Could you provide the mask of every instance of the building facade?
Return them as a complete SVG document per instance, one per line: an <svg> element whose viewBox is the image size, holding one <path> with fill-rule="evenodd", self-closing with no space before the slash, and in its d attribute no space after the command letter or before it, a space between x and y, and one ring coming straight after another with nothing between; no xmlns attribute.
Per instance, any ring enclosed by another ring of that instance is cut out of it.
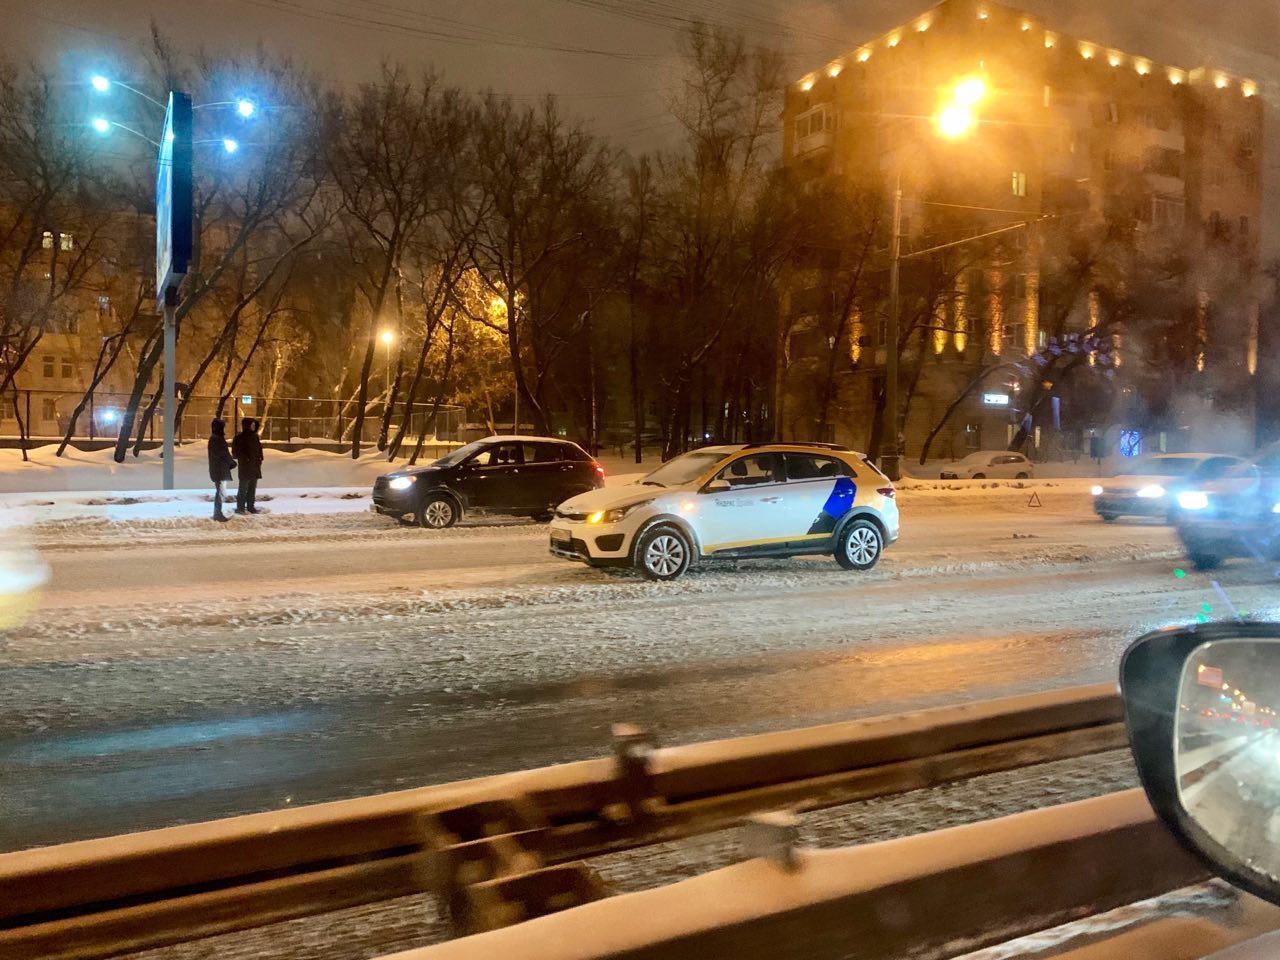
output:
<svg viewBox="0 0 1280 960"><path fill-rule="evenodd" d="M788 86L783 115L785 164L803 185L846 184L876 195L883 226L858 298L840 296L848 272L829 251L799 258L788 275L777 385L782 433L871 446L884 382L891 196L901 190L900 392L907 410L899 439L913 457L932 433L931 456L958 456L1025 438L1030 452L1046 457L1086 450L1091 431L1113 442L1121 431L1151 430L1147 449L1191 445L1200 431L1212 433L1215 413L1248 414L1247 380L1257 366L1259 229L1262 206L1262 102L1256 81L1210 67L1183 68L1061 33L1022 10L977 0L947 0ZM1149 263L1178 261L1177 296L1145 301L1137 317L1133 292L1145 282L1135 266L1129 275L1108 236L1118 222L1132 225L1127 235ZM1047 385L1035 382L1036 359L1079 351L1082 363L1110 370L1109 377ZM1159 378L1161 363L1180 370L1190 364L1189 387L1177 396L1134 403L1125 377ZM845 351L830 416L814 415L814 386L829 350ZM1081 237L1094 237L1096 250L1086 257L1077 248ZM1168 329L1158 347L1150 331Z"/></svg>

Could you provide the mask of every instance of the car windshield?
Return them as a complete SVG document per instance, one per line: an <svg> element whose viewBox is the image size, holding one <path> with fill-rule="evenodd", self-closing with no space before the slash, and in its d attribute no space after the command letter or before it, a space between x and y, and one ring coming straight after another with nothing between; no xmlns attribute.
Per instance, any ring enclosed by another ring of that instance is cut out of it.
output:
<svg viewBox="0 0 1280 960"><path fill-rule="evenodd" d="M698 450L681 455L665 463L660 467L644 477L640 483L666 487L681 486L692 482L714 466L728 457L730 453L723 451Z"/></svg>
<svg viewBox="0 0 1280 960"><path fill-rule="evenodd" d="M477 440L462 446L432 462L431 466L442 467L450 467L458 464L486 448L491 441Z"/></svg>
<svg viewBox="0 0 1280 960"><path fill-rule="evenodd" d="M1200 461L1190 457L1182 458L1165 457L1139 461L1117 472L1116 476L1149 476L1172 477L1187 476L1192 473Z"/></svg>

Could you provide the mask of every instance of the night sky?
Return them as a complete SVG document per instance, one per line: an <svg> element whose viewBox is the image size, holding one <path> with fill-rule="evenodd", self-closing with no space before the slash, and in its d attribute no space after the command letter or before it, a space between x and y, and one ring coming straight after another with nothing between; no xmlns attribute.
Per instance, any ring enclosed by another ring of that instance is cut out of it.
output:
<svg viewBox="0 0 1280 960"><path fill-rule="evenodd" d="M549 91L560 95L566 108L590 119L598 131L636 150L664 144L676 131L663 100L677 72L676 35L687 18L697 16L737 28L788 53L798 75L928 8L931 3L899 0L830 0L787 3L782 0L269 0L208 0L188 3L147 0L0 0L0 42L13 55L55 59L69 79L92 70L95 57L104 47L120 49L144 36L151 19L183 46L240 49L262 43L289 54L333 82L351 85L374 74L382 60L438 68L449 82L532 98ZM1269 108L1266 162L1270 196L1280 198L1280 53L1280 6L1276 0L1028 0L1020 5L1062 31L1184 67L1210 65L1260 80ZM1280 222L1272 215L1267 246L1280 253Z"/></svg>

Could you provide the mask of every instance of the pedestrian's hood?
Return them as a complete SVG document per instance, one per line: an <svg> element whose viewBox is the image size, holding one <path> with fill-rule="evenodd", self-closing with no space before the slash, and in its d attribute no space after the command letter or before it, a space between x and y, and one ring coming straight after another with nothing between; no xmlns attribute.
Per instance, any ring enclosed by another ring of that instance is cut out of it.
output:
<svg viewBox="0 0 1280 960"><path fill-rule="evenodd" d="M561 504L561 508L569 511L590 513L598 510L618 508L653 499L665 493L671 492L670 489L651 485L643 485L636 483L597 489L573 497Z"/></svg>

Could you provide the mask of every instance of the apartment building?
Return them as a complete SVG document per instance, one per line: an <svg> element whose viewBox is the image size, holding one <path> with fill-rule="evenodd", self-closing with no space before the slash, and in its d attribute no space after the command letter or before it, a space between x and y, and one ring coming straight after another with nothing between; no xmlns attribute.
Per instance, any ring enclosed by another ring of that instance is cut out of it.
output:
<svg viewBox="0 0 1280 960"><path fill-rule="evenodd" d="M1262 199L1262 103L1257 82L1211 66L1181 67L1115 48L1100 38L1073 37L1018 9L980 0L946 0L796 80L785 92L784 161L806 183L832 177L878 190L885 207L900 184L903 313L921 303L924 268L942 258L956 271L933 328L905 345L898 388L912 397L903 439L909 457L959 393L983 370L1062 346L1097 324L1101 306L1087 291L1066 310L1047 300L1058 281L1044 247L1056 223L1129 217L1145 241L1184 251L1192 265L1171 320L1197 342L1195 366L1206 377L1237 386L1256 370L1258 333L1256 281ZM814 432L811 383L818 365L804 362L831 329L831 312L840 309L832 272L815 259L797 263L789 278L779 383L784 432L801 437ZM848 318L848 357L827 438L866 446L886 359L885 298ZM933 449L941 456L1005 445L1025 414L1019 407L1019 378L997 369L955 412ZM1039 412L1031 441L1079 448L1090 430L1123 430L1123 412L1101 410L1078 394L1057 396ZM909 254L1013 226L998 238L912 259ZM885 285L887 237L877 255L871 282ZM1122 365L1128 348L1118 331L1107 344Z"/></svg>

